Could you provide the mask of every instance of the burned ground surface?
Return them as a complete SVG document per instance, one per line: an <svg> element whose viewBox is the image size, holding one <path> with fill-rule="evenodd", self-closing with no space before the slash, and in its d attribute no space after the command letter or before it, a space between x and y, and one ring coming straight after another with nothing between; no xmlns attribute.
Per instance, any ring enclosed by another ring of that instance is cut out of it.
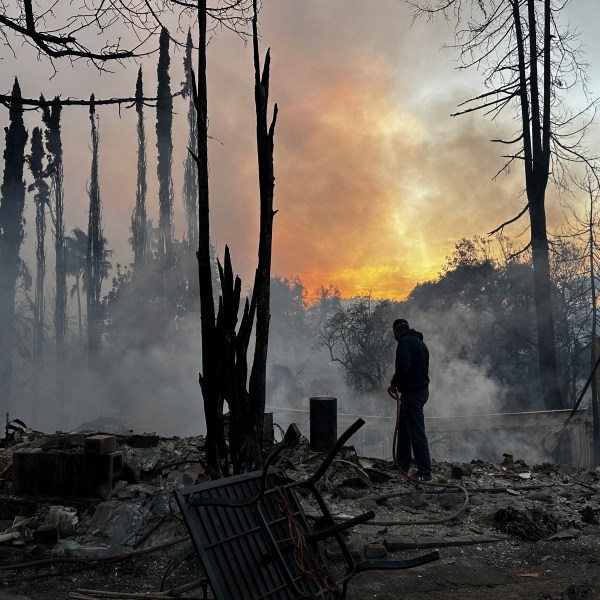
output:
<svg viewBox="0 0 600 600"><path fill-rule="evenodd" d="M389 462L358 456L352 446L345 446L317 485L329 508L339 522L373 509L375 516L370 522L349 529L343 534L356 560L406 560L438 549L440 559L414 568L395 571L369 571L355 575L348 587L348 600L374 599L463 598L575 599L600 599L600 470L577 470L552 464L532 465L507 454L499 465L475 460L468 464L434 462L434 481L419 485L400 476ZM86 436L112 432L98 431L45 435L25 430L0 448L0 546L1 576L0 599L59 600L101 598L213 597L210 588L203 590L203 572L172 492L207 479L203 465L203 438L163 438L153 435L114 434L115 451L122 459L109 492L100 486L100 497L14 493L13 454L19 450L81 452ZM292 479L305 479L315 472L324 458L303 441L297 449L284 451L277 463ZM321 543L326 565L336 577L344 568L339 546L328 540ZM316 525L322 514L311 495L297 494L308 521Z"/></svg>

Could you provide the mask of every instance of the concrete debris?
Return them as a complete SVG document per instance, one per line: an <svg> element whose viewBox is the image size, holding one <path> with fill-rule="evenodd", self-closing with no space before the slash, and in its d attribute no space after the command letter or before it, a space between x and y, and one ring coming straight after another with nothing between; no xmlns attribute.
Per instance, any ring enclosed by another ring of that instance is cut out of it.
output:
<svg viewBox="0 0 600 600"><path fill-rule="evenodd" d="M403 553L427 548L447 550L440 564L448 569L459 568L463 548L478 552L479 557L499 566L513 564L515 549L527 544L539 545L549 540L556 549L576 544L588 544L600 536L600 469L572 469L549 463L530 465L507 453L499 464L482 461L467 463L434 461L433 482L418 487L398 474L391 462L358 456L353 446L344 447L319 484L319 490L338 519L351 518L372 508L377 515L371 524L357 526L347 532L353 557L358 560L403 560ZM203 461L204 437L163 438L155 434L98 430L47 435L16 424L13 438L0 444L0 555L5 563L48 557L90 558L142 550L188 537L171 494L175 489L208 480ZM65 477L54 489L22 488L27 477L15 473L20 458L51 453L93 457L85 460L85 467L105 468L92 460L108 456L120 456L120 468L102 472L103 494L79 494ZM297 449L284 453L278 463L293 480L305 479L319 466L324 455L312 451L305 439ZM553 550L545 551L551 558L540 557L536 567L528 566L526 572L539 572L542 581L547 571L540 566L552 561ZM320 512L310 498L300 498L309 520ZM338 547L323 544L324 554L331 561L341 561ZM582 589L564 591L563 598L587 597ZM469 503L464 507L465 495L456 485L468 489ZM560 594L546 596L560 600ZM599 555L590 549L589 556Z"/></svg>
<svg viewBox="0 0 600 600"><path fill-rule="evenodd" d="M386 557L388 551L385 544L379 543L372 543L365 545L364 550L366 560L367 559L380 559Z"/></svg>
<svg viewBox="0 0 600 600"><path fill-rule="evenodd" d="M92 516L86 524L87 530L86 541L95 543L101 542L117 549L121 547L141 530L149 515L149 507L143 502L124 502L120 500L112 499L98 504Z"/></svg>

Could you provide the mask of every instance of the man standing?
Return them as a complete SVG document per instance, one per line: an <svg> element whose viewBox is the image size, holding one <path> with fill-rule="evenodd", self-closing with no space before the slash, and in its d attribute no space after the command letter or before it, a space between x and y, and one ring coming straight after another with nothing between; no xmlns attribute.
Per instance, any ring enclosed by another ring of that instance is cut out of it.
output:
<svg viewBox="0 0 600 600"><path fill-rule="evenodd" d="M398 426L396 456L398 464L403 471L408 474L413 456L417 467L416 479L420 481L431 481L431 461L425 429L423 406L427 402L429 394L428 388L429 384L428 370L429 366L429 352L421 333L410 328L406 319L396 319L393 324L393 331L397 344L395 363L395 372L387 392L396 397L400 394L400 416Z"/></svg>

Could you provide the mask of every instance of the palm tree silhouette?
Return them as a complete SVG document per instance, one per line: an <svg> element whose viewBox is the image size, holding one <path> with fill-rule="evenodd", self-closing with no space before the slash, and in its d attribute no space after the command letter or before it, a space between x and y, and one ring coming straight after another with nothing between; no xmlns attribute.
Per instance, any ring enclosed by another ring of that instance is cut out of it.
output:
<svg viewBox="0 0 600 600"><path fill-rule="evenodd" d="M81 341L83 337L82 315L81 302L81 293L87 293L87 274L88 270L87 265L88 235L79 228L72 229L72 236L66 236L66 254L67 258L66 262L67 274L76 278L70 292L71 299L76 293L78 312L79 336ZM108 259L113 251L107 249L107 239L102 236L102 252L101 275L102 280L108 278L112 264Z"/></svg>

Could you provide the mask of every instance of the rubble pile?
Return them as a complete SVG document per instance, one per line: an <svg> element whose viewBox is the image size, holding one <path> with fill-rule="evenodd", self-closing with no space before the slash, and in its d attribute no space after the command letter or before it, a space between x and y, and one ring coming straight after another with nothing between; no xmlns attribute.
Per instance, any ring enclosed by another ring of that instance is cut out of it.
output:
<svg viewBox="0 0 600 600"><path fill-rule="evenodd" d="M191 585L184 597L204 597L206 582L172 494L176 489L209 480L204 467L203 437L164 438L157 435L92 431L48 435L22 428L17 436L0 442L0 552L1 586L33 599L84 598L83 588L111 589L123 598L177 586ZM581 537L591 542L600 536L600 468L580 470L549 464L531 466L506 454L501 464L474 461L470 463L434 462L433 482L418 483L401 476L390 462L358 456L353 446L345 446L317 485L336 521L346 520L373 509L376 518L347 532L351 553L361 559L396 559L422 548L439 548L444 566L458 560L469 546L477 550L479 559L502 567L512 564L515 549L524 544L549 543L564 544ZM27 468L35 467L36 455L56 453L59 460L72 454L84 466L107 464L96 460L80 461L83 454L97 451L96 458L110 455L113 469L100 473L111 480L90 479L95 493L83 496L74 493L76 474L60 480L63 490L53 488L50 493L15 492L15 484L37 476L29 471L21 474L13 456L27 454ZM297 481L312 476L324 456L311 450L305 438L297 449L284 451L276 464ZM317 531L320 512L313 500L298 494L305 513ZM341 558L335 546L324 543L324 552L333 567ZM203 580L203 591L189 583ZM565 552L565 546L556 546L556 553ZM36 570L27 567L37 560Z"/></svg>

